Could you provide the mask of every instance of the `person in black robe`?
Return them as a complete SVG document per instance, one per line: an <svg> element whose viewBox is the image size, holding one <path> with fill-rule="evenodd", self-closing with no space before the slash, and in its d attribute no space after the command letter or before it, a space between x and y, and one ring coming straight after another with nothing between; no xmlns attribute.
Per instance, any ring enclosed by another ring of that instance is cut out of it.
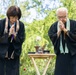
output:
<svg viewBox="0 0 76 75"><path fill-rule="evenodd" d="M7 11L6 16L7 14L7 18L1 19L0 22L0 75L19 75L20 60L20 55L22 51L22 45L25 39L25 29L24 24L20 21L21 15L21 9L17 6L10 6Z"/></svg>
<svg viewBox="0 0 76 75"><path fill-rule="evenodd" d="M76 75L76 21L69 19L68 18L68 12L67 8L63 7L59 8L58 8L56 12L56 13L58 20L59 21L57 21L51 25L51 26L48 31L48 33L49 37L52 42L54 47L54 51L56 55L56 61L54 75Z"/></svg>

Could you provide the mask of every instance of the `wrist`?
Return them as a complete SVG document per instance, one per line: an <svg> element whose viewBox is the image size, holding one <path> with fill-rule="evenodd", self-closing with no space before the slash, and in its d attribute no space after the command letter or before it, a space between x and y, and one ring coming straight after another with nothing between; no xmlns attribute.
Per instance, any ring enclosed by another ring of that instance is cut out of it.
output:
<svg viewBox="0 0 76 75"><path fill-rule="evenodd" d="M67 33L68 30L64 28L63 32L64 30L64 33Z"/></svg>
<svg viewBox="0 0 76 75"><path fill-rule="evenodd" d="M18 32L14 33L14 39L16 39L17 33Z"/></svg>

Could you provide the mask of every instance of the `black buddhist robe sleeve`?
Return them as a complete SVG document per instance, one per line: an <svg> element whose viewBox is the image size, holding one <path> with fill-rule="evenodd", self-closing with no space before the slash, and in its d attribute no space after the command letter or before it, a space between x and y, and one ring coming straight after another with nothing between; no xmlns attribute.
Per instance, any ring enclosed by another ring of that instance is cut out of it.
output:
<svg viewBox="0 0 76 75"><path fill-rule="evenodd" d="M54 46L54 50L57 55L60 51L59 50L60 39L59 41L60 37L57 36L57 22L53 24L50 28L48 32L49 37L52 42Z"/></svg>
<svg viewBox="0 0 76 75"><path fill-rule="evenodd" d="M8 33L4 33L4 29L5 21L4 20L0 20L0 58L3 58L1 59L5 58L5 55L7 51L8 47Z"/></svg>
<svg viewBox="0 0 76 75"><path fill-rule="evenodd" d="M69 34L66 36L66 40L68 48L71 54L72 55L76 54L76 21L70 20L70 29L67 33Z"/></svg>
<svg viewBox="0 0 76 75"><path fill-rule="evenodd" d="M21 21L20 23L20 28L16 37L13 41L13 43L15 50L14 48L15 54L14 52L14 57L19 57L21 53L22 47L22 45L25 39L25 28L23 23Z"/></svg>
<svg viewBox="0 0 76 75"><path fill-rule="evenodd" d="M8 41L8 33L4 33L4 24L2 20L0 20L0 44L3 43L7 43Z"/></svg>

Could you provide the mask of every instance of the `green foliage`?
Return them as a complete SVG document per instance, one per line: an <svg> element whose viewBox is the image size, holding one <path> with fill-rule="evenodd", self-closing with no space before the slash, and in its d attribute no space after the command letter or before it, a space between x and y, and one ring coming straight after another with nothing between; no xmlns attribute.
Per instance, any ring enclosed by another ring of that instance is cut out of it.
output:
<svg viewBox="0 0 76 75"><path fill-rule="evenodd" d="M62 0L60 1L64 4L62 5L68 8L68 10L69 14L68 12L69 16L68 14L69 18L76 20L76 15L75 17L76 13L75 14L76 10L76 7L75 9L76 5L76 0L68 0L64 1L66 0Z"/></svg>
<svg viewBox="0 0 76 75"><path fill-rule="evenodd" d="M28 52L30 52L31 50L31 52L35 51L34 45L35 47L36 43L35 41L37 36L40 36L41 38L41 40L39 44L42 46L42 45L47 44L47 49L51 50L50 51L50 53L54 53L53 50L54 52L52 44L48 36L48 30L52 23L55 22L56 19L55 16L56 18L55 14L55 10L54 10L51 12L50 13L44 20L40 20L38 21L34 20L32 23L28 24L27 23L26 30L26 39L23 45L23 50L21 56L21 63L22 65L21 70L22 70L23 65L25 65L26 69L27 69L25 73L27 75L28 72L29 75L32 74L30 75L34 75L37 73L34 71L34 67L32 66L33 64L31 66L31 61L28 56L28 54L27 56ZM47 75L50 75L48 74L53 73L54 69L54 65L53 63L53 68L52 68L50 73L50 68L52 64L50 64L49 69L47 73ZM44 67L45 64L42 59L42 62L43 64L44 65L39 64L42 66L38 67L42 70L40 70L42 74L43 69L42 71L43 66ZM36 61L38 65L39 62L41 62L41 61ZM21 75L22 75L22 73L25 71L21 71L21 72ZM29 69L30 67L31 71Z"/></svg>

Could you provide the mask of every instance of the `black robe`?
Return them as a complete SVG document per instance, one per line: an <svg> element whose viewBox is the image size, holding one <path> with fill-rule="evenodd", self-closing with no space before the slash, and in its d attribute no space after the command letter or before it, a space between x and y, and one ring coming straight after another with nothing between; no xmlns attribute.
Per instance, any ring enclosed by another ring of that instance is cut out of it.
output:
<svg viewBox="0 0 76 75"><path fill-rule="evenodd" d="M76 75L76 72L73 70L76 70L76 65L73 63L76 63L76 21L72 20L70 20L70 31L69 29L67 33L70 35L65 35L65 41L62 37L62 41L63 47L66 41L67 45L67 46L69 50L69 53L67 54L61 54L60 51L59 46L60 48L60 37L57 37L57 23L59 22L56 22L52 25L51 26L48 32L48 34L54 46L54 51L57 56L56 59L55 71L54 75ZM63 33L61 33L63 36L64 37Z"/></svg>
<svg viewBox="0 0 76 75"><path fill-rule="evenodd" d="M11 40L11 35L9 38L9 33L4 33L5 23L6 19L2 19L1 21L0 19L0 75L19 75L19 69L20 63L19 65L21 50L22 52L22 45L24 41L25 37L25 29L24 25L20 20L19 23L19 27L20 27L15 40L14 38L12 42L10 42ZM8 57L10 58L13 51L14 51L13 58L14 56L14 59L10 59L10 60L7 58L5 58L7 51L8 53ZM8 30L9 32L10 25L8 20ZM15 25L15 30L16 28L16 23Z"/></svg>

